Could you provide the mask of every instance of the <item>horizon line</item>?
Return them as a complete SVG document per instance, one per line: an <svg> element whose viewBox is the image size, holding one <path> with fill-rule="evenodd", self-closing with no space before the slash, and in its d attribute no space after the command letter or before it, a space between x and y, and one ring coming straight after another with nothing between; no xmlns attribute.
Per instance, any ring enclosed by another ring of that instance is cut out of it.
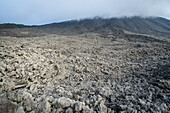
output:
<svg viewBox="0 0 170 113"><path fill-rule="evenodd" d="M51 24L57 24L61 23L75 21L79 21L77 22L82 21L88 19L111 19L115 18L119 19L124 18L132 18L136 17L145 18L163 18L169 20L170 20L170 18L165 17L161 16L128 16L114 17L105 17L99 16L96 16L92 17L81 18L73 19L68 19L60 21L55 21L46 23L38 24L29 24L19 23L15 22L17 23L13 22L8 22L0 23L0 25L5 24L13 24L18 25L31 26L29 27L34 26L41 26Z"/></svg>

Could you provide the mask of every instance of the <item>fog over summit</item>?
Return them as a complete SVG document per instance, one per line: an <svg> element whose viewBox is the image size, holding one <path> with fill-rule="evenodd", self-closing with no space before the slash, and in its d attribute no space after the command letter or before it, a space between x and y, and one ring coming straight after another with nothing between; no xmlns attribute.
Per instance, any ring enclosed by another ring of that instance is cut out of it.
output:
<svg viewBox="0 0 170 113"><path fill-rule="evenodd" d="M170 18L170 10L169 5L170 7L170 1L168 0L47 0L23 0L17 0L13 1L9 0L1 0L0 3L0 23L10 23L33 24L42 24L54 22L58 22L75 19L79 19L92 17L99 16L107 18L109 17L113 17L134 16L141 16L145 17L152 16L158 17L159 16L167 18Z"/></svg>

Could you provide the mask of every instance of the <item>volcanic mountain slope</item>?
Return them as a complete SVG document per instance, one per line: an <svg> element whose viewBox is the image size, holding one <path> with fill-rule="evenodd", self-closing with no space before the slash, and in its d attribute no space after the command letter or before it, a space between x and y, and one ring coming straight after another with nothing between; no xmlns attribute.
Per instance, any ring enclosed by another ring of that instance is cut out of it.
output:
<svg viewBox="0 0 170 113"><path fill-rule="evenodd" d="M169 20L158 18L144 18L135 17L131 18L126 18L118 19L114 18L110 19L103 19L99 18L91 19L87 19L80 21L74 21L37 26L28 26L11 24L3 25L3 27L0 31L1 35L0 36L0 113L112 113L129 112L133 113L142 112L142 113L149 112L157 112L168 113L170 110L170 54L169 29ZM166 36L166 40L162 39Z"/></svg>
<svg viewBox="0 0 170 113"><path fill-rule="evenodd" d="M10 25L7 24L7 25L4 24L0 25L0 34L1 36L5 36L9 35L14 36L40 36L50 34L56 34L73 35L87 33L95 33L106 34L110 33L115 34L119 32L122 33L124 30L136 33L143 34L147 34L157 36L170 37L170 20L164 19L166 18L156 17L150 17L146 18L138 17L131 17L127 18L114 18L106 19L98 18L90 19L86 19L78 21L68 21L59 23L55 23L38 26L30 26L16 25L16 26L12 24L10 29Z"/></svg>

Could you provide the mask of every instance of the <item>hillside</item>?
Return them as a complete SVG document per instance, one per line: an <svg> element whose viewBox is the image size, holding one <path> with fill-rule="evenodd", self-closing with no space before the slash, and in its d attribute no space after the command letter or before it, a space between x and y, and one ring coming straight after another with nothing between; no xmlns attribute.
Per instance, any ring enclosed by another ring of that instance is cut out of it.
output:
<svg viewBox="0 0 170 113"><path fill-rule="evenodd" d="M11 35L12 36L20 36L18 37L27 36L40 36L50 34L57 34L72 35L88 33L93 33L106 34L110 33L112 34L122 33L124 30L136 33L153 35L155 36L170 37L170 20L168 20L164 18L159 17L155 18L151 17L146 18L138 17L133 17L129 18L113 18L107 19L99 18L89 19L85 19L78 21L68 21L59 23L55 23L38 26L27 26L15 25L14 30L13 27L9 28L9 25L6 25L6 28L5 26L1 24L0 27L0 35L3 36Z"/></svg>
<svg viewBox="0 0 170 113"><path fill-rule="evenodd" d="M2 24L0 30L0 113L127 113L168 113L170 110L170 44L169 26L169 20L161 18L146 18L135 17L131 18L119 18L104 19L98 18L49 24L40 26L28 26L13 24Z"/></svg>

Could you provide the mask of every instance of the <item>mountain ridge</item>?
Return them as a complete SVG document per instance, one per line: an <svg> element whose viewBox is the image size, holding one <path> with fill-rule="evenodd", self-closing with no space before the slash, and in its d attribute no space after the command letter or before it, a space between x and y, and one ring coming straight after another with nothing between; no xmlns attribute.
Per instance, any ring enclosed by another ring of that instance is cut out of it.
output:
<svg viewBox="0 0 170 113"><path fill-rule="evenodd" d="M112 32L113 34L118 31L124 31L124 30L136 33L144 34L153 35L157 36L170 37L170 20L160 17L139 17L135 16L135 17L113 18L107 18L109 19L101 18L86 19L78 20L74 20L57 23L53 23L49 24L41 25L25 26L25 25L12 24L12 26L10 29L9 25L4 24L0 24L0 34L1 36L13 34L27 36L19 32L28 32L28 34L32 36L37 35L56 34L71 35L87 33L92 32L101 34L106 33L106 34ZM16 30L11 30L14 29ZM6 29L5 27L6 25Z"/></svg>

